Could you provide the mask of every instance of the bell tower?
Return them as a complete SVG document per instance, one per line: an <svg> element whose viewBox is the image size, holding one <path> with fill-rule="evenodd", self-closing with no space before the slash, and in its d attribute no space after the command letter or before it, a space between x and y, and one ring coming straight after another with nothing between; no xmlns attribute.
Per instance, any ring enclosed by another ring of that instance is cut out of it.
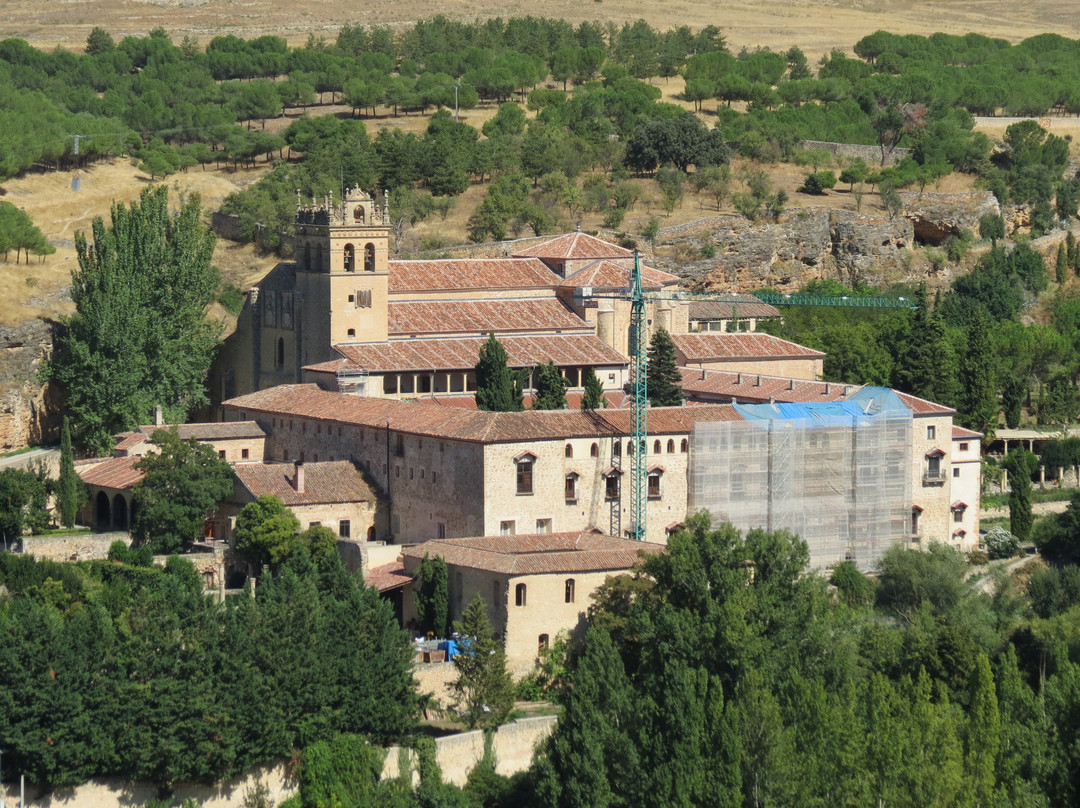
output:
<svg viewBox="0 0 1080 808"><path fill-rule="evenodd" d="M297 287L303 298L303 326L305 333L302 362L308 364L336 357L333 345L350 342L385 342L388 337L388 267L390 224L386 196L380 201L358 187L347 190L339 205L335 205L331 194L320 206L314 199L310 208L304 207L298 198L295 247Z"/></svg>

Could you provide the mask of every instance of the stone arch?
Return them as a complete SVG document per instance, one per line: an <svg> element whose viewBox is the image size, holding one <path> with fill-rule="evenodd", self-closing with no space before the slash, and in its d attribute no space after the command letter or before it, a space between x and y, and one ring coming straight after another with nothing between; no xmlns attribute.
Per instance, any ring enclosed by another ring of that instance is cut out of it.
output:
<svg viewBox="0 0 1080 808"><path fill-rule="evenodd" d="M365 245L364 252L364 270L368 272L375 272L375 248L374 244L369 242Z"/></svg>
<svg viewBox="0 0 1080 808"><path fill-rule="evenodd" d="M95 520L97 528L106 529L112 525L111 516L111 508L108 495L103 491L99 491L95 499Z"/></svg>
<svg viewBox="0 0 1080 808"><path fill-rule="evenodd" d="M353 211L353 218L355 223L366 224L366 208L362 205L357 205Z"/></svg>
<svg viewBox="0 0 1080 808"><path fill-rule="evenodd" d="M355 271L355 248L353 244L350 243L345 245L344 250L344 270L347 272L351 272Z"/></svg>
<svg viewBox="0 0 1080 808"><path fill-rule="evenodd" d="M376 540L376 530L374 526L369 526L367 533L367 541L372 542Z"/></svg>
<svg viewBox="0 0 1080 808"><path fill-rule="evenodd" d="M123 494L118 493L113 497L112 510L112 523L114 528L126 531L129 527L129 523L127 502Z"/></svg>

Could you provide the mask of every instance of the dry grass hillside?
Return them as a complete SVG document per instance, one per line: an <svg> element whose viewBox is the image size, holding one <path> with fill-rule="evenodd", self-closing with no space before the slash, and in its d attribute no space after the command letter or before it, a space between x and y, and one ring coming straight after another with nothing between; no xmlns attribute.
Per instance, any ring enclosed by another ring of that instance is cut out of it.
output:
<svg viewBox="0 0 1080 808"><path fill-rule="evenodd" d="M268 34L285 36L292 43L303 42L310 34L332 38L343 23L404 25L437 14L465 20L482 17L535 15L564 18L574 23L589 20L618 23L643 18L661 28L680 23L696 27L712 24L720 27L734 46L784 48L796 43L813 58L836 47L849 48L857 39L876 30L927 34L937 31L958 34L974 31L1015 41L1034 34L1050 31L1071 37L1080 36L1080 23L1072 0L1052 0L1022 4L1001 0L763 0L718 4L709 0L594 0L589 4L568 0L540 0L530 3L493 3L482 7L459 0L412 0L408 3L383 0L358 6L321 0L311 0L299 7L283 0L97 0L92 3L74 3L63 0L4 0L0 37L17 36L39 45L80 49L93 26L102 26L116 37L144 34L160 25L178 38L190 34L205 42L216 35L231 34L247 37Z"/></svg>

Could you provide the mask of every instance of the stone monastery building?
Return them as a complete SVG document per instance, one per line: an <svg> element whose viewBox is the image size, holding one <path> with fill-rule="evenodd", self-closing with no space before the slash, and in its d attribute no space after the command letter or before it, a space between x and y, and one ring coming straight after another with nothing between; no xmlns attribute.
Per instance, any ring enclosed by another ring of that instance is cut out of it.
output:
<svg viewBox="0 0 1080 808"><path fill-rule="evenodd" d="M254 289L218 363L214 391L230 420L253 421L266 433L266 460L304 463L350 460L362 471L379 498L369 524L351 525L352 535L409 544L438 539L595 531L621 537L630 526L630 415L626 395L630 303L616 294L629 286L632 252L581 232L512 246L498 257L407 261L389 259L390 224L385 205L354 188L339 205L330 201L298 209L295 263L280 264ZM778 316L776 309L746 295L692 302L678 297L676 276L643 266L643 283L654 296L646 310L649 331L662 326L671 333L684 374L685 407L649 408L646 540L661 543L688 515L702 508L743 528L793 528L809 542L814 566L825 567L849 557L870 568L892 542L940 540L968 549L978 543L979 435L952 426L952 409L898 393L820 382L824 354L753 330L758 319ZM569 381L570 411L493 413L475 411L473 368L489 332L507 349L511 366L528 369L552 360ZM592 413L577 409L585 371L592 367L606 388L608 408Z"/></svg>

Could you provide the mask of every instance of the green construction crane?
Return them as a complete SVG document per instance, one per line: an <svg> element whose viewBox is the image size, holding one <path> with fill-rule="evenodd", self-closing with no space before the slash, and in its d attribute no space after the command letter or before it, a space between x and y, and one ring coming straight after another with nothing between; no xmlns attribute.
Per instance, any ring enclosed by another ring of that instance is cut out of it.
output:
<svg viewBox="0 0 1080 808"><path fill-rule="evenodd" d="M631 305L628 352L630 357L631 423L631 444L634 448L631 469L630 538L646 541L647 513L647 431L648 403L647 380L647 326L645 307L646 301L730 301L730 295L713 292L696 292L680 289L645 291L642 285L640 255L635 249L630 288L612 289L595 293L591 287L579 288L574 296L580 300L605 298L629 301ZM816 306L889 309L916 309L912 301L903 297L805 295L760 292L753 295L757 300L771 305ZM617 525L613 515L612 526Z"/></svg>

